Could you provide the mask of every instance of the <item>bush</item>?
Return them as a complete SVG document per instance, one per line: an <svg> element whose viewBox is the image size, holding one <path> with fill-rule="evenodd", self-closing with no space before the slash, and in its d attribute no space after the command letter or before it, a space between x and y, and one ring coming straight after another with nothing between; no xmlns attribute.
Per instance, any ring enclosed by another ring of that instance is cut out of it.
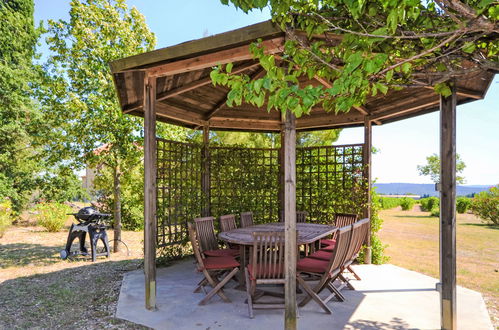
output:
<svg viewBox="0 0 499 330"><path fill-rule="evenodd" d="M36 210L38 213L36 217L37 219L37 223L45 228L50 232L57 232L61 230L64 226L69 216L67 214L71 212L72 210L68 205L60 203L41 203L36 206Z"/></svg>
<svg viewBox="0 0 499 330"><path fill-rule="evenodd" d="M435 206L439 206L439 199L440 198L432 196L434 197L429 197L420 199L421 207L423 211L431 212L435 207Z"/></svg>
<svg viewBox="0 0 499 330"><path fill-rule="evenodd" d="M396 207L400 205L400 198L388 197L384 197L380 196L377 200L379 201L380 205L379 205L381 209L385 210L386 209L391 209Z"/></svg>
<svg viewBox="0 0 499 330"><path fill-rule="evenodd" d="M463 214L467 212L471 205L471 199L466 197L458 197L456 203L456 208L458 213Z"/></svg>
<svg viewBox="0 0 499 330"><path fill-rule="evenodd" d="M12 223L12 205L10 199L6 199L0 202L0 239L4 234L6 230Z"/></svg>
<svg viewBox="0 0 499 330"><path fill-rule="evenodd" d="M485 222L491 223L495 225L499 225L499 185L491 187L488 191L479 192L481 193L476 194L471 205L471 208L474 214L478 216Z"/></svg>
<svg viewBox="0 0 499 330"><path fill-rule="evenodd" d="M383 221L379 216L379 211L382 206L382 200L386 197L381 197L376 194L374 190L372 192L371 215L371 248L372 264L381 264L386 263L390 258L384 254L385 248L388 246L383 244L378 236L377 232L381 229ZM364 263L365 249L362 249L357 258L357 262ZM392 198L395 199L399 198Z"/></svg>
<svg viewBox="0 0 499 330"><path fill-rule="evenodd" d="M401 199L400 204L402 208L402 210L412 210L415 204L416 203L414 199L406 197L402 198Z"/></svg>
<svg viewBox="0 0 499 330"><path fill-rule="evenodd" d="M438 204L435 204L437 205L433 205L435 206L430 210L431 216L438 217L440 216L440 208Z"/></svg>

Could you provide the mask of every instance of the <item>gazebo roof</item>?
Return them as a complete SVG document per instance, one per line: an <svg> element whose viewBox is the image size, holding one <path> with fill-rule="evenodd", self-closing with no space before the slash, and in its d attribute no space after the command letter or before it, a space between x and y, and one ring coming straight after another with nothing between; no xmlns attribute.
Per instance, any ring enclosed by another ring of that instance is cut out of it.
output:
<svg viewBox="0 0 499 330"><path fill-rule="evenodd" d="M278 132L281 127L280 113L275 110L268 112L265 104L261 109L247 103L229 108L226 104L228 89L223 86L213 86L209 75L212 67L219 64L234 63L233 73L246 73L254 79L260 77L265 70L252 57L248 45L258 39L262 39L268 53L281 54L287 34L269 21L260 23L224 33L191 41L118 60L111 63L111 69L123 112L143 117L144 76L146 71L149 76L157 77L157 99L156 106L157 120L190 128L198 128L207 125L214 130L231 130L273 132ZM321 107L314 108L310 114L297 119L296 126L297 131L364 126L365 115L377 125L399 120L438 110L440 98L431 88L421 87L389 92L385 95L370 97L364 106L355 108L348 113L325 112ZM457 103L461 104L483 98L495 74L488 72L482 72L474 75L457 80ZM304 84L331 86L331 83L320 78L309 79L304 77L300 82ZM331 36L339 40L341 36Z"/></svg>

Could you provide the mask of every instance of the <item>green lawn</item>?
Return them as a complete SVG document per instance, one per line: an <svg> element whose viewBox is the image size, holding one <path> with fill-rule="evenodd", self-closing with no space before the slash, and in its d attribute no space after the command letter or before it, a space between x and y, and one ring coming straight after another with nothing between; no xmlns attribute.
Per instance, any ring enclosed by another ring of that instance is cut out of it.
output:
<svg viewBox="0 0 499 330"><path fill-rule="evenodd" d="M483 224L478 218L471 214L458 214L457 221L457 282L461 286L481 292L487 304L493 323L499 327L499 227L494 227ZM385 220L380 235L383 244L389 244L385 252L390 258L390 263L438 278L439 274L439 218L429 216L429 212L419 212L417 207L412 211L401 211L400 208L381 211L381 218Z"/></svg>

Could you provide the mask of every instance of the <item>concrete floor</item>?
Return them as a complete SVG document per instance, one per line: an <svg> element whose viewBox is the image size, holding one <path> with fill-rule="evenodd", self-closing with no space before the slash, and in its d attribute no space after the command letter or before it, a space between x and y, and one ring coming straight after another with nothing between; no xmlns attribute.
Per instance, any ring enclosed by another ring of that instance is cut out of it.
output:
<svg viewBox="0 0 499 330"><path fill-rule="evenodd" d="M346 296L346 302L338 302L333 299L328 304L334 312L331 316L327 314L313 301L299 309L298 329L439 329L439 294L435 289L436 279L388 264L379 266L371 265L359 265L353 267L363 280L351 282L357 290L344 289L342 293ZM147 311L144 307L144 277L142 271L129 272L124 277L119 299L116 317L157 329L239 329L250 330L283 329L283 310L255 310L255 319L250 319L245 301L245 292L233 289L235 283L231 282L225 292L233 303L225 303L216 295L207 305L201 306L197 304L205 293L193 293L196 283L201 279L201 275L195 271L193 260L186 260L170 267L158 269L157 276L157 311ZM485 305L480 293L458 286L458 329L492 329L492 325Z"/></svg>

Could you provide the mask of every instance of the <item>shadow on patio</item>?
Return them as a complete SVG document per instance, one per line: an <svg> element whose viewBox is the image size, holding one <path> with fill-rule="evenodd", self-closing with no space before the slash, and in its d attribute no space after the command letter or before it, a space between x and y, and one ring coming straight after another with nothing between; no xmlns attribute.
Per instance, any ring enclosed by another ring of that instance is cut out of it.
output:
<svg viewBox="0 0 499 330"><path fill-rule="evenodd" d="M300 329L436 329L440 327L439 293L435 290L436 279L392 265L359 265L354 268L363 281L351 281L357 290L342 290L348 301L341 303L334 300L328 303L333 311L333 315L327 315L312 301L299 311L298 325ZM170 267L158 269L157 280L157 304L158 310L154 312L148 311L144 308L144 276L141 270L128 273L124 278L117 309L116 317L159 329L283 329L283 310L256 310L254 319L249 319L247 306L244 302L246 297L245 292L233 289L235 283L230 284L225 291L233 303L224 303L216 295L207 305L201 306L197 304L202 298L204 294L192 292L201 276L195 272L192 259L188 259ZM458 287L458 319L459 329L488 329L492 328L483 299L479 293Z"/></svg>

